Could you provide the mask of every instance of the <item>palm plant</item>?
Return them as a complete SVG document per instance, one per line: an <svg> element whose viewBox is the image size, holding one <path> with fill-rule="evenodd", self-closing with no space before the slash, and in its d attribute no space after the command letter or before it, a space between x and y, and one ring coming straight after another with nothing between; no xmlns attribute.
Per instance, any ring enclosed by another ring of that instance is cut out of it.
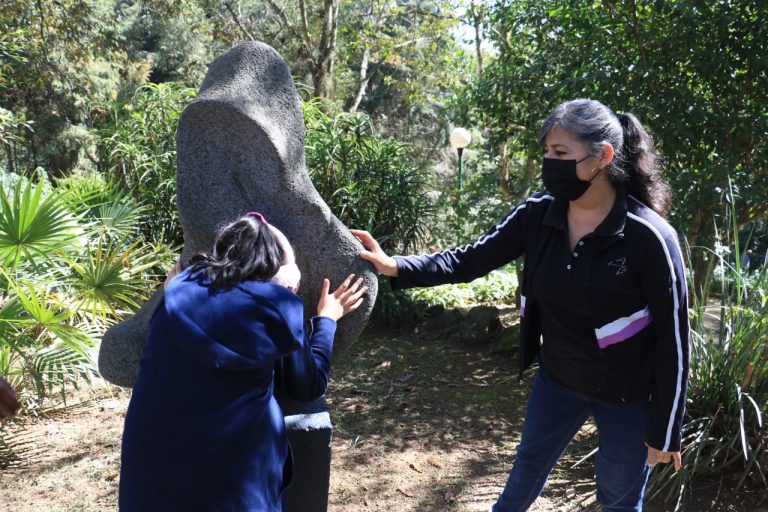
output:
<svg viewBox="0 0 768 512"><path fill-rule="evenodd" d="M152 283L162 264L172 261L171 253L151 246L135 236L142 210L134 201L97 176L79 176L65 179L53 186L44 181L34 182L22 178L9 190L0 189L0 360L0 375L5 376L20 393L28 409L34 409L42 399L58 390L63 396L66 390L83 382L90 382L98 374L93 357L99 340L106 327L137 307L149 294Z"/></svg>

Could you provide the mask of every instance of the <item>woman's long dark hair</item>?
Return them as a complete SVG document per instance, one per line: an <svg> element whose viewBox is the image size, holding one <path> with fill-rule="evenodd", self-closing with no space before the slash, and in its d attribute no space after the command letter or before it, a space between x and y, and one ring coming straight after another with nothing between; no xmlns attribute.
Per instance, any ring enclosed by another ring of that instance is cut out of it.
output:
<svg viewBox="0 0 768 512"><path fill-rule="evenodd" d="M192 275L202 270L210 280L212 288L217 289L231 288L241 282L249 280L268 281L276 274L283 262L285 255L278 241L266 224L254 217L246 216L221 228L217 234L211 254L200 252L191 258Z"/></svg>
<svg viewBox="0 0 768 512"><path fill-rule="evenodd" d="M544 123L539 132L539 141L543 143L547 135L554 127L559 126L576 136L588 146L589 155L598 155L602 152L604 143L608 142L613 146L615 153L614 160L606 170L612 182L617 184L626 183L629 193L664 217L665 217L671 200L670 189L663 175L662 159L656 148L652 137L633 114L625 113L617 115L599 101L586 99L577 99L560 104Z"/></svg>

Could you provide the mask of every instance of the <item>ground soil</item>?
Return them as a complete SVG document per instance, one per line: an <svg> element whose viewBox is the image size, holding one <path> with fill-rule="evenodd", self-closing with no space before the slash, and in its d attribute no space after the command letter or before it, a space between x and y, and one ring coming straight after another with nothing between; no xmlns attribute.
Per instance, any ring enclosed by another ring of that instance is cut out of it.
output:
<svg viewBox="0 0 768 512"><path fill-rule="evenodd" d="M489 345L470 347L458 340L424 337L412 328L402 328L398 333L379 331L365 335L335 365L327 398L335 428L329 502L330 512L373 511L488 511L500 491L513 462L531 379L517 383L515 354L494 352ZM104 386L81 396L81 400L47 410L40 418L23 417L5 425L2 435L8 446L0 448L0 512L116 511L120 437L130 391ZM593 426L587 424L559 464L532 511L597 511L592 477L594 468L592 457L574 465L591 451ZM681 510L691 512L707 511L768 512L768 499L763 488L732 491L733 481L726 479L693 483ZM650 512L672 511L675 506L656 499L645 507Z"/></svg>

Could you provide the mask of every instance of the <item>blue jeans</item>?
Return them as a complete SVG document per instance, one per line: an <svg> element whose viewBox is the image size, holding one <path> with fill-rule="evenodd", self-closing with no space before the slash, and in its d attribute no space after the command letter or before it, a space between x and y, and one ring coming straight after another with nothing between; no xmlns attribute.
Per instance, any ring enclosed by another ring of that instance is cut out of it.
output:
<svg viewBox="0 0 768 512"><path fill-rule="evenodd" d="M521 441L517 448L516 458L505 487L492 511L497 512L525 512L540 494L553 467L575 435L590 415L594 417L599 436L599 447L596 465L597 498L604 512L642 511L644 491L650 471L646 464L647 448L644 443L649 411L648 403L625 404L600 401L567 389L560 385L540 369L536 377L528 404Z"/></svg>

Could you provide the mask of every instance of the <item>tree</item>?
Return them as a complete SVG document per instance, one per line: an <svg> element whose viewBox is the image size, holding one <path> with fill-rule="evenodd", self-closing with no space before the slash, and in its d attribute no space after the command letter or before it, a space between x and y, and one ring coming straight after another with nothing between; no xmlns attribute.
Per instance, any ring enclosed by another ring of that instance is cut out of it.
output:
<svg viewBox="0 0 768 512"><path fill-rule="evenodd" d="M758 0L709 2L611 1L524 1L500 0L491 9L489 34L499 50L498 58L488 66L472 90L472 103L477 120L490 126L492 140L509 145L510 154L523 157L523 168L535 170L536 152L535 133L544 117L560 102L579 97L598 99L618 111L632 111L651 129L666 160L667 174L675 192L671 219L693 248L714 246L714 220L730 179L738 191L737 216L739 225L764 216L768 209L768 118L764 113L768 107L768 61L761 57L768 42L768 27L760 21L768 14L768 5ZM695 267L695 293L701 294L708 264L705 251L695 250L692 255Z"/></svg>
<svg viewBox="0 0 768 512"><path fill-rule="evenodd" d="M316 17L307 14L312 7L307 0L297 0L296 6L300 14L298 22L291 20L285 9L274 0L265 0L278 17L283 26L300 42L299 54L309 69L311 74L315 97L331 99L333 95L333 78L334 68L337 52L337 32L339 7L342 0L323 0L316 8Z"/></svg>
<svg viewBox="0 0 768 512"><path fill-rule="evenodd" d="M139 206L98 175L69 177L52 186L43 172L37 182L12 174L4 174L0 183L0 376L6 377L20 393L29 408L56 390L62 394L82 380L89 381L98 373L91 355L107 326L119 320L145 300L150 292L147 286L148 279L156 276L152 269L171 259L137 238L135 225L143 212Z"/></svg>
<svg viewBox="0 0 768 512"><path fill-rule="evenodd" d="M381 74L380 82L392 81L399 74L398 86L412 93L420 89L435 76L436 67L424 74L425 68L431 63L436 66L445 64L440 60L445 49L455 50L450 32L458 23L459 19L453 12L453 6L447 3L434 1L428 2L372 2L349 2L344 5L342 29L343 47L341 51L350 70L359 70L350 90L347 101L347 111L356 112L367 93L371 78Z"/></svg>
<svg viewBox="0 0 768 512"><path fill-rule="evenodd" d="M17 140L12 155L6 152L5 159L8 166L28 170L41 165L57 176L66 173L76 164L82 149L88 145L89 135L86 125L89 120L91 101L105 99L118 92L121 70L127 72L126 56L119 50L119 38L110 22L111 1L64 0L53 2L37 2L28 0L4 3L0 9L0 82L0 106L16 117L32 124L34 130L23 133L23 141Z"/></svg>

